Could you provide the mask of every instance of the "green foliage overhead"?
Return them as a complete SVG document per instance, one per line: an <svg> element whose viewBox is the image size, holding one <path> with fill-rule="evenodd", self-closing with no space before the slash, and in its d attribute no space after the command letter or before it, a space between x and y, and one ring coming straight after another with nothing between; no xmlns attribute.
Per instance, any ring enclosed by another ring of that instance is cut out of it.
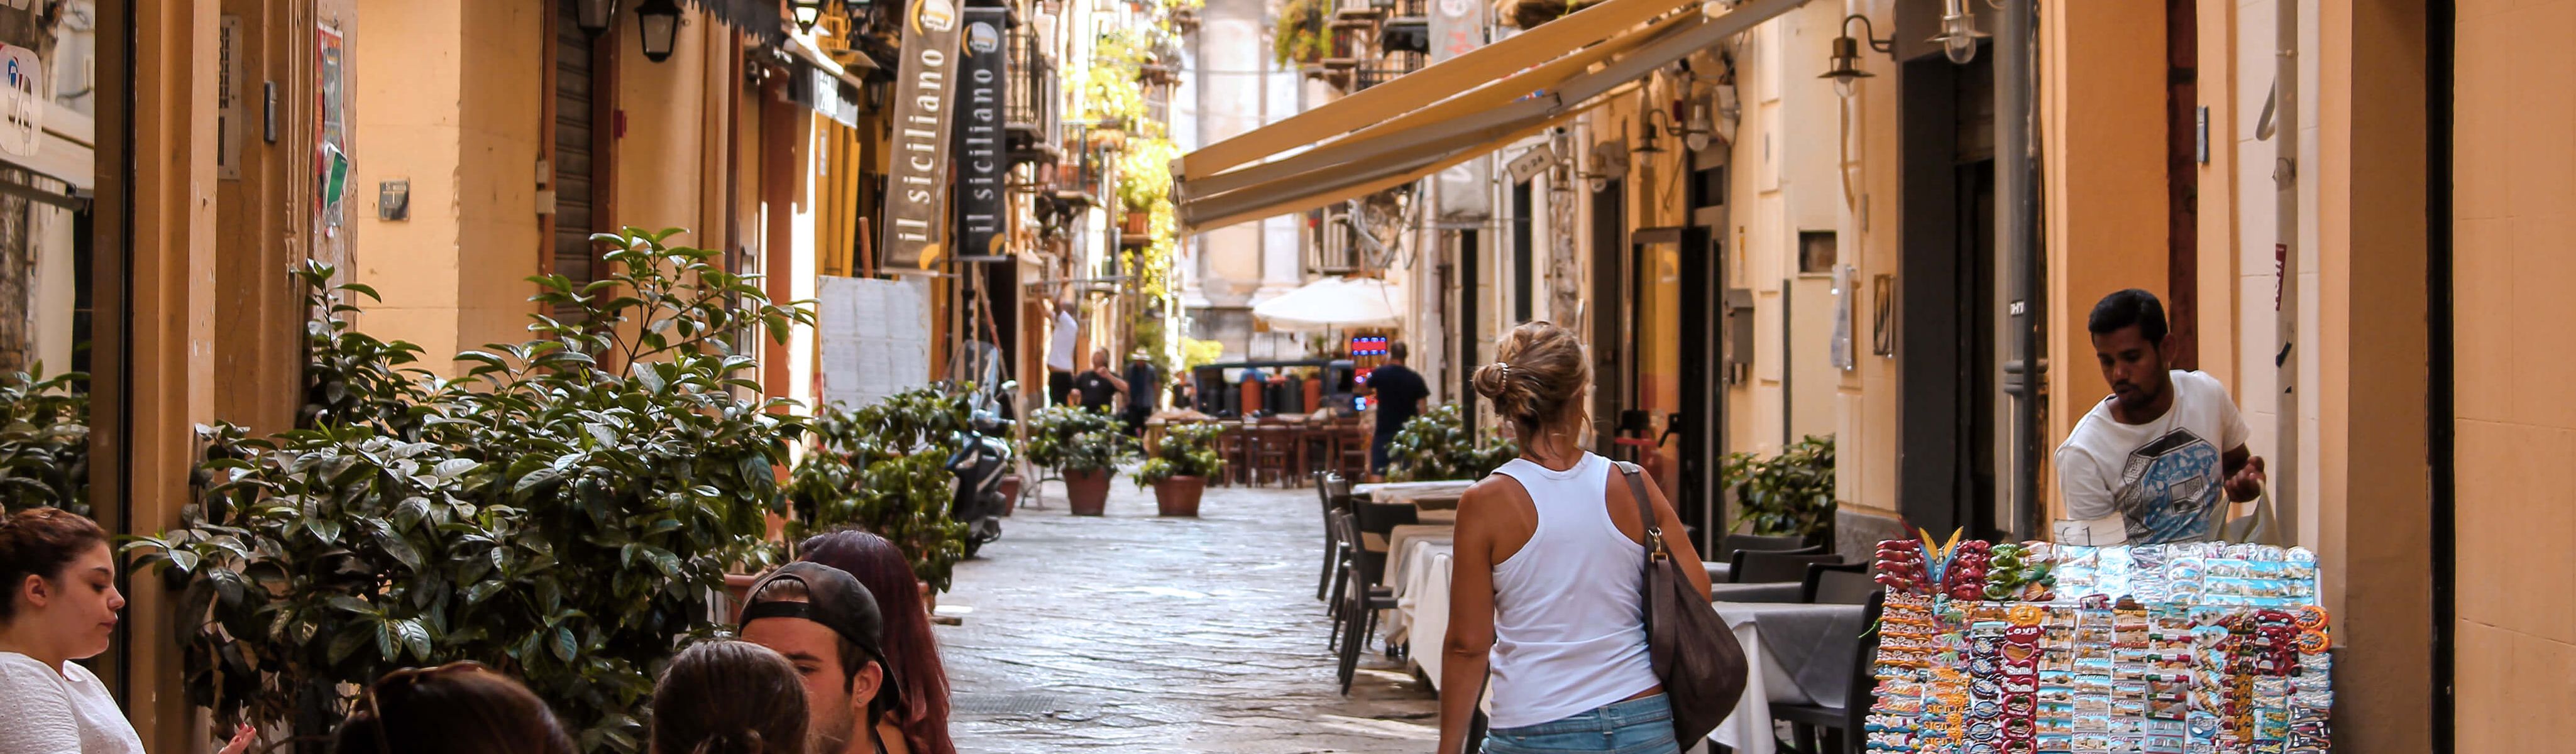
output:
<svg viewBox="0 0 2576 754"><path fill-rule="evenodd" d="M1770 458L1760 458L1748 453L1728 454L1721 465L1721 484L1734 493L1739 513L1733 530L1760 535L1814 535L1829 529L1835 509L1835 441L1833 436L1806 436Z"/></svg>
<svg viewBox="0 0 2576 754"><path fill-rule="evenodd" d="M1051 406L1035 412L1031 417L1026 451L1030 461L1040 467L1072 471L1108 471L1133 454L1133 442L1119 431L1116 419L1105 412L1078 406Z"/></svg>
<svg viewBox="0 0 2576 754"><path fill-rule="evenodd" d="M1215 442L1224 429L1216 423L1181 423L1168 426L1158 445L1141 465L1134 478L1140 487L1148 487L1173 477L1214 477L1223 470L1225 463L1215 450Z"/></svg>
<svg viewBox="0 0 2576 754"><path fill-rule="evenodd" d="M658 670L681 637L714 631L709 596L724 588L724 573L764 568L776 554L763 540L766 513L782 504L776 474L803 428L782 400L755 400L754 360L738 351L758 331L782 339L793 324L813 322L809 309L769 302L756 278L724 272L721 252L667 244L678 229L593 236L609 246L606 279L579 287L559 276L535 277L544 310L577 310L573 323L537 316L531 340L457 354L466 374L450 382L413 367L419 346L376 339L351 328L349 295L374 296L362 286L330 287L331 267L309 263L298 270L320 315L307 334L313 402L300 428L261 438L232 425L209 428L208 488L175 529L127 546L178 588L186 693L225 723L295 726L299 704L343 713L354 691L394 668L474 659L523 680L564 718L586 751L640 752L643 710Z"/></svg>
<svg viewBox="0 0 2576 754"><path fill-rule="evenodd" d="M1329 47L1328 30L1323 16L1330 6L1330 0L1285 0L1274 22L1273 49L1275 63L1284 66L1294 63L1312 61L1319 58Z"/></svg>
<svg viewBox="0 0 2576 754"><path fill-rule="evenodd" d="M890 396L881 402L853 410L836 405L819 412L810 423L813 443L792 473L787 495L796 515L788 527L793 538L852 525L885 537L910 556L916 577L940 592L949 589L954 563L964 557L966 526L949 517L954 477L944 462L959 447L958 433L968 427L970 412L965 394L921 388Z"/></svg>
<svg viewBox="0 0 2576 754"><path fill-rule="evenodd" d="M88 502L88 402L86 393L75 390L88 376L78 372L44 376L41 363L32 371L0 375L0 506L5 514L32 507L57 507L87 517L91 512Z"/></svg>
<svg viewBox="0 0 2576 754"><path fill-rule="evenodd" d="M1389 442L1389 479L1396 481L1418 481L1478 478L1519 455L1520 449L1512 440L1498 438L1479 438L1466 428L1459 409L1455 404L1443 404L1409 420Z"/></svg>

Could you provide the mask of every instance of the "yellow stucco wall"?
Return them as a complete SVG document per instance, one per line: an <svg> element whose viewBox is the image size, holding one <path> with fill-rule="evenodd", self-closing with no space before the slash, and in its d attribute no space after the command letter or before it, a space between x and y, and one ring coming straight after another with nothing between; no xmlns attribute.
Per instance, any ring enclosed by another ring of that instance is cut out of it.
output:
<svg viewBox="0 0 2576 754"><path fill-rule="evenodd" d="M2567 248L2576 227L2576 145L2565 127L2576 116L2576 49L2531 42L2534 30L2576 27L2576 1L2526 0L2520 3L2464 2L2458 3L2454 147L2454 330L2458 554L2456 638L2459 752L2563 750L2565 737L2543 722L2576 708L2576 603L2564 598L2563 585L2576 578L2576 561L2566 543L2576 531L2576 404L2565 399L2563 383L2576 349L2568 322L2576 322L2576 258Z"/></svg>
<svg viewBox="0 0 2576 754"><path fill-rule="evenodd" d="M363 326L378 337L407 339L424 347L424 366L446 372L456 350L524 338L533 287L522 280L538 271L540 248L535 176L543 130L543 83L532 74L551 60L541 7L511 0L468 0L452 4L362 0L359 11L375 29L400 29L406 38L349 45L356 58L355 120L372 144L356 158L348 221L359 237L357 279L376 287L385 300L367 309ZM411 181L409 220L377 220L377 186L388 179Z"/></svg>

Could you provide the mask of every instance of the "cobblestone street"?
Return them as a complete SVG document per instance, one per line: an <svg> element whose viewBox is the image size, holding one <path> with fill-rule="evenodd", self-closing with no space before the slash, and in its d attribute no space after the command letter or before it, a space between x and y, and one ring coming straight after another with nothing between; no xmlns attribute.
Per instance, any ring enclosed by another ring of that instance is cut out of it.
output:
<svg viewBox="0 0 2576 754"><path fill-rule="evenodd" d="M1436 742L1435 702L1426 687L1406 675L1402 665L1371 651L1348 699L1337 693L1326 611L1314 595L1322 530L1313 489L1209 488L1199 520L1157 518L1151 492L1118 478L1104 518L1069 517L1061 484L1048 484L1043 508L1022 508L1004 522L1004 537L957 567L954 591L941 597L942 606L970 608L961 625L938 627L954 692L957 748L974 752L1059 752L1069 751L1281 753L1294 752L1427 752Z"/></svg>

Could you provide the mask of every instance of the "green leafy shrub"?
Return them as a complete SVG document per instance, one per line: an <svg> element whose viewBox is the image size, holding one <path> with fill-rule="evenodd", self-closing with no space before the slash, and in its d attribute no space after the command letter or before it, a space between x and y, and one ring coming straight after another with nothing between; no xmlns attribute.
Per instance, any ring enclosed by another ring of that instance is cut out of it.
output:
<svg viewBox="0 0 2576 754"><path fill-rule="evenodd" d="M1330 5L1329 0L1286 0L1280 9L1274 23L1273 51L1275 64L1284 66L1294 63L1306 63L1318 60L1329 47L1324 16Z"/></svg>
<svg viewBox="0 0 2576 754"><path fill-rule="evenodd" d="M769 302L755 278L723 271L720 252L666 244L676 231L594 236L611 243L608 278L579 288L560 276L536 277L541 305L579 311L575 322L536 317L532 340L458 354L469 371L452 382L411 367L421 348L352 330L348 295L374 296L362 286L329 287L330 267L311 263L297 270L322 315L307 332L313 404L300 428L259 439L232 425L210 428L204 498L183 510L181 527L127 546L179 589L186 692L224 721L287 726L313 712L334 720L358 689L392 668L474 659L522 679L575 730L585 751L640 752L644 707L658 669L681 637L714 630L709 595L721 593L725 572L763 568L777 552L763 540L766 513L782 505L776 474L803 428L782 400L746 400L753 360L735 350L756 326L781 339L811 311Z"/></svg>
<svg viewBox="0 0 2576 754"><path fill-rule="evenodd" d="M1225 463L1214 448L1216 440L1223 431L1222 426L1212 423L1181 423L1168 426L1158 445L1147 457L1133 476L1140 488L1148 487L1173 477L1213 477L1222 472Z"/></svg>
<svg viewBox="0 0 2576 754"><path fill-rule="evenodd" d="M1115 419L1107 413L1076 406L1050 406L1032 414L1026 452L1031 462L1041 467L1071 472L1110 471L1133 453L1133 442L1121 432Z"/></svg>
<svg viewBox="0 0 2576 754"><path fill-rule="evenodd" d="M34 371L0 375L0 507L7 513L34 507L58 507L87 517L91 512L88 502L88 395L74 389L88 378L77 372L45 376L39 363Z"/></svg>
<svg viewBox="0 0 2576 754"><path fill-rule="evenodd" d="M1443 404L1409 420L1389 442L1389 479L1397 481L1416 481L1478 478L1518 456L1521 450L1515 442L1500 438L1479 438L1468 430L1456 404Z"/></svg>
<svg viewBox="0 0 2576 754"><path fill-rule="evenodd" d="M1727 454L1721 469L1721 484L1733 492L1739 511L1734 530L1759 535L1816 535L1830 529L1835 509L1835 438L1828 435L1806 437L1769 458L1760 458L1748 453Z"/></svg>
<svg viewBox="0 0 2576 754"><path fill-rule="evenodd" d="M853 410L836 405L817 413L810 423L812 445L792 473L786 496L796 514L788 529L794 538L851 525L873 532L896 544L911 558L916 577L940 592L948 590L954 563L963 558L967 528L949 516L954 476L944 463L957 448L957 433L967 427L970 415L966 394L920 389L892 395L881 402Z"/></svg>

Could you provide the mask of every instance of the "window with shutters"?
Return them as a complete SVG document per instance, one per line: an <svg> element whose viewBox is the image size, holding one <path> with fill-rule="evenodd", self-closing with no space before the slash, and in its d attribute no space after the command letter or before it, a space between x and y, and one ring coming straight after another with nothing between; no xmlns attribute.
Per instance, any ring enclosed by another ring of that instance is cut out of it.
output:
<svg viewBox="0 0 2576 754"><path fill-rule="evenodd" d="M604 272L597 247L588 239L592 233L614 230L607 213L609 124L612 120L614 28L596 38L578 26L574 0L558 0L554 31L554 103L552 123L551 185L555 204L552 219L551 269L579 286L598 279ZM573 311L561 308L553 314L560 319L574 316Z"/></svg>

